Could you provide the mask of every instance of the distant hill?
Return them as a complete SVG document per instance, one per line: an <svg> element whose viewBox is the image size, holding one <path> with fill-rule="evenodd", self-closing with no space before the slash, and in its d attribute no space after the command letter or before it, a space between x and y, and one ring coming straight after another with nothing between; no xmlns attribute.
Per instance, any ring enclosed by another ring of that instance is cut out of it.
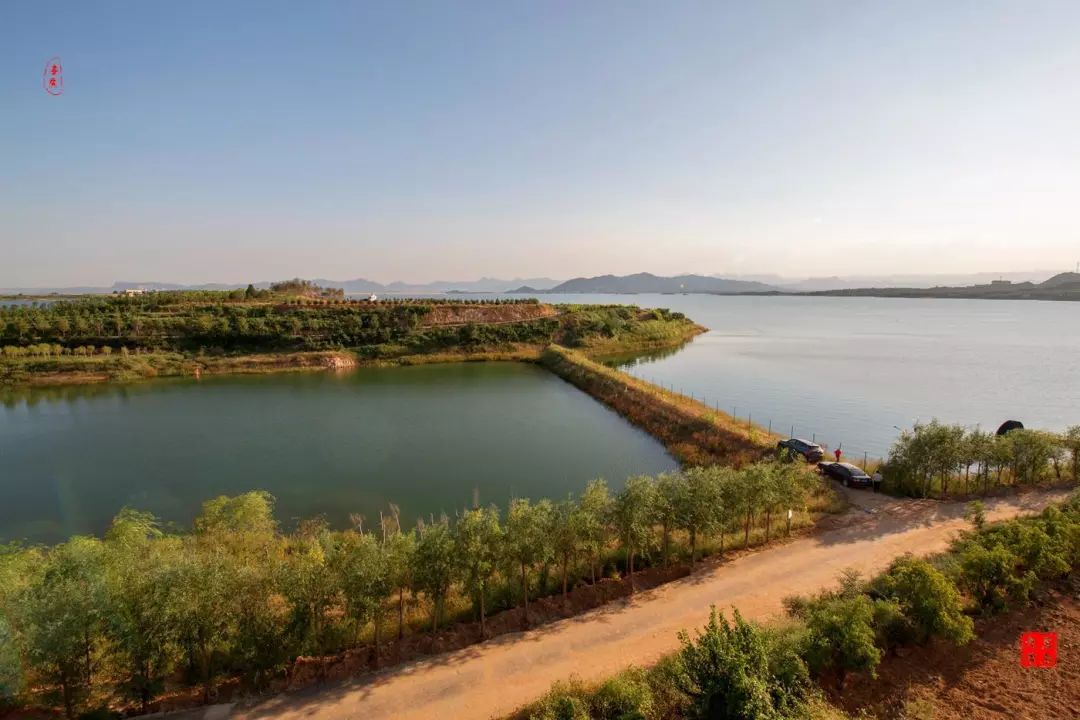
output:
<svg viewBox="0 0 1080 720"><path fill-rule="evenodd" d="M767 280L786 292L810 292L855 289L880 288L896 288L927 289L935 287L958 287L988 284L995 280L1007 280L1017 284L1025 282L1038 283L1050 277L1054 272L1047 270L1006 272L902 274L882 275L856 275L821 277L814 277L798 280L778 278ZM765 278L752 278L762 280Z"/></svg>
<svg viewBox="0 0 1080 720"><path fill-rule="evenodd" d="M1080 273L1074 272L1065 272L1056 275L1039 284L1039 288L1050 289L1080 289Z"/></svg>
<svg viewBox="0 0 1080 720"><path fill-rule="evenodd" d="M555 294L572 293L634 294L641 293L714 293L733 294L749 292L776 292L777 288L760 282L735 280L697 275L682 275L671 277L656 276L650 273L639 273L626 276L605 275L586 278L574 278L544 291L539 291L530 287L518 288L512 293L543 292Z"/></svg>
<svg viewBox="0 0 1080 720"><path fill-rule="evenodd" d="M1007 280L994 280L989 283L965 286L939 286L928 288L901 287L853 288L811 292L784 293L794 295L885 297L1029 300L1057 300L1080 301L1080 273L1066 272L1054 276L1040 283L1026 282L1011 282Z"/></svg>
<svg viewBox="0 0 1080 720"><path fill-rule="evenodd" d="M321 287L340 288L347 293L404 293L445 293L453 290L463 293L500 293L522 284L550 287L561 282L552 278L541 277L537 278L517 278L506 280L495 278L483 278L473 281L436 281L428 283L409 283L398 281L386 284L361 278L346 280L335 280L323 278L312 279L313 283ZM0 288L0 293L37 295L58 294L106 294L136 289L163 291L178 290L229 290L246 288L249 282L231 283L185 284L155 281L118 281L109 286L24 287ZM272 281L261 281L252 283L256 289L268 289Z"/></svg>
<svg viewBox="0 0 1080 720"><path fill-rule="evenodd" d="M515 278L511 280L484 277L474 281L435 281L427 283L408 283L399 281L388 284L384 291L402 293L440 293L454 291L461 293L499 293L506 292L515 287L521 285L548 287L558 284L560 281L545 277L535 278Z"/></svg>

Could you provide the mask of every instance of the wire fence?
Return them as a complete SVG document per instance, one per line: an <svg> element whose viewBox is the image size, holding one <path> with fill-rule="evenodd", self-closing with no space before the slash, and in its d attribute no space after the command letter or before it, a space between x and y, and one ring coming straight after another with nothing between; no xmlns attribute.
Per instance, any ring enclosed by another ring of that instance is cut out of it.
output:
<svg viewBox="0 0 1080 720"><path fill-rule="evenodd" d="M842 438L828 437L805 425L781 420L776 421L767 413L755 414L751 408L730 404L724 404L714 398L708 398L704 393L685 392L681 385L671 382L660 382L649 376L630 372L632 375L669 393L681 396L711 408L718 413L723 412L738 421L745 420L748 429L755 427L768 433L783 438L799 438L820 445L825 452L826 459L836 459L835 450L840 449L839 460L859 464L865 469L874 468L884 460L884 453L844 443Z"/></svg>

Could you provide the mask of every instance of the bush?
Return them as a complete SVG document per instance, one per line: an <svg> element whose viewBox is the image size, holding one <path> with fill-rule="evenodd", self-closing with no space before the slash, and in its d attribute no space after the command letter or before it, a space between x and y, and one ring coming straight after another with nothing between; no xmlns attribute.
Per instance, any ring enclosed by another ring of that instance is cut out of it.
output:
<svg viewBox="0 0 1080 720"><path fill-rule="evenodd" d="M688 718L748 720L780 717L780 708L797 707L801 702L801 687L791 689L773 675L770 667L769 644L764 631L745 622L736 609L732 626L714 607L707 626L692 641L685 632L679 634L682 646L679 656L681 671L679 678L680 689L689 699ZM785 667L791 658L773 664L777 667Z"/></svg>
<svg viewBox="0 0 1080 720"><path fill-rule="evenodd" d="M879 597L894 601L898 606L904 623L908 629L907 635L913 642L924 643L932 637L940 637L957 644L964 644L973 638L973 623L963 612L963 602L957 587L942 573L926 561L907 555L894 561L888 571L878 577L872 585L873 590Z"/></svg>
<svg viewBox="0 0 1080 720"><path fill-rule="evenodd" d="M1021 601L1026 600L1034 586L1036 578L1034 573L1021 571L1019 558L1001 544L988 548L978 542L969 542L960 549L957 559L957 565L959 569L958 586L970 596L981 611L987 614L997 613L1008 609L1010 600Z"/></svg>
<svg viewBox="0 0 1080 720"><path fill-rule="evenodd" d="M644 671L637 669L631 669L603 683L594 694L592 702L592 717L596 720L645 720L652 717L653 707L652 694Z"/></svg>
<svg viewBox="0 0 1080 720"><path fill-rule="evenodd" d="M579 681L555 684L548 693L527 716L528 720L591 720L588 704L589 692Z"/></svg>
<svg viewBox="0 0 1080 720"><path fill-rule="evenodd" d="M805 657L811 670L819 674L835 673L838 685L842 690L847 673L851 671L869 671L872 676L882 657L882 651L877 647L874 621L876 604L866 595L857 595L853 597L827 597L812 603L808 606L806 614L807 635Z"/></svg>

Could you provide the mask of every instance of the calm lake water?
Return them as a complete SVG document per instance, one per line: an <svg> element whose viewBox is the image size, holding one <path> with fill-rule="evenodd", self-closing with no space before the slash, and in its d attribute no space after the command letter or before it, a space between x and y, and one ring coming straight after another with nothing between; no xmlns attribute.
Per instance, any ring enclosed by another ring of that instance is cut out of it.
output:
<svg viewBox="0 0 1080 720"><path fill-rule="evenodd" d="M1080 303L1059 302L815 297L766 297L683 295L583 296L540 296L551 301L626 303L679 310L711 330L679 351L625 365L634 374L679 389L736 414L785 433L791 432L843 450L852 459L885 455L901 428L932 419L995 430L1005 419L1017 418L1030 427L1058 430L1080 423Z"/></svg>
<svg viewBox="0 0 1080 720"><path fill-rule="evenodd" d="M283 522L322 513L339 526L355 511L372 522L389 501L399 503L407 519L471 505L474 487L482 501L504 505L511 496L556 497L581 490L588 479L602 475L617 486L631 473L653 473L675 466L659 444L572 387L534 366L511 364L464 364L324 373L156 382L127 386L35 391L0 408L0 537L54 540L77 532L100 531L125 503L186 525L206 498L258 488L274 493ZM1080 420L1080 304L1029 301L650 295L540 295L549 302L625 303L679 310L711 330L680 350L624 362L625 369L760 423L842 449L850 459L886 454L900 427L933 418L992 429L1011 417L1031 426L1059 430Z"/></svg>
<svg viewBox="0 0 1080 720"><path fill-rule="evenodd" d="M478 363L361 370L345 373L301 373L32 391L0 406L0 537L55 541L76 533L101 532L121 506L131 505L187 526L204 499L263 488L278 498L278 515L287 528L298 518L324 514L335 526L345 526L350 513L360 513L372 524L391 501L399 505L406 520L472 506L473 497L505 507L510 497L557 498L581 491L589 479L603 476L616 488L631 474L660 472L677 466L660 444L562 380L533 365L509 363Z"/></svg>

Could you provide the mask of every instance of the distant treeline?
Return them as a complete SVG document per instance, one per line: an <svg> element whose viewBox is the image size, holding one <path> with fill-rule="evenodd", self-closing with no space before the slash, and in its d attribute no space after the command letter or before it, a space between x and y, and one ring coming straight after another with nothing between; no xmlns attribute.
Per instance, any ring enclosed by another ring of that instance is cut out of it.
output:
<svg viewBox="0 0 1080 720"><path fill-rule="evenodd" d="M744 620L736 609L732 622L714 611L710 623L693 637L681 632L681 650L646 669L633 668L595 686L573 681L557 684L545 698L512 716L517 720L624 720L632 717L653 720L714 720L718 719L807 720L848 717L829 706L823 688L843 694L848 674L857 671L876 679L876 667L895 649L935 642L964 646L974 638L973 616L990 616L1028 603L1041 584L1059 581L1073 573L1080 562L1080 496L1057 507L1049 507L1040 516L987 525L981 503L973 503L969 516L974 527L955 540L947 553L923 560L907 554L895 560L886 571L867 581L855 571L843 572L839 588L810 597L790 597L783 600L790 619L783 624L764 627ZM930 717L925 710L900 708L896 717Z"/></svg>
<svg viewBox="0 0 1080 720"><path fill-rule="evenodd" d="M368 301L287 296L265 301L250 298L264 291L153 292L134 296L105 296L39 305L0 308L0 346L6 359L131 352L220 350L228 352L269 352L359 349L391 344L415 352L428 352L453 347L495 346L515 343L546 344L556 340L575 347L593 337L612 338L643 331L662 323L691 325L682 315L665 310L645 311L629 306L572 306L555 318L521 312L522 321L516 322L511 308L491 312L509 314L509 320L464 323L451 327L428 326L427 319L438 308L502 305L537 305L535 299L513 300L492 299L455 301L412 299Z"/></svg>
<svg viewBox="0 0 1080 720"><path fill-rule="evenodd" d="M1080 481L1080 425L1071 427L1061 433L1018 428L1000 436L979 429L969 430L960 425L946 425L935 420L902 433L894 444L882 469L885 490L897 494L920 497L983 493L1002 486L1029 486L1045 482Z"/></svg>
<svg viewBox="0 0 1080 720"><path fill-rule="evenodd" d="M632 575L644 566L686 558L693 564L703 553L763 541L790 530L789 508L805 523L808 503L822 504L832 497L827 488L800 464L769 462L739 469L715 467L627 480L623 491L612 493L602 479L591 482L579 497L558 501L515 499L504 514L494 506L474 508L408 529L400 527L395 508L369 525L336 532L319 519L302 522L294 533L281 533L273 516L273 498L262 491L206 501L191 533L167 533L152 515L127 508L120 512L103 538L77 537L55 547L0 546L0 704L56 704L72 718L86 707L135 705L146 711L169 684L202 685L207 699L221 676L238 676L252 688L284 675L298 656L331 654L370 641L376 656L384 634L407 634L417 609L426 613L432 630L451 619L478 619L482 634L488 614L522 604L527 625L529 600L623 572Z"/></svg>

